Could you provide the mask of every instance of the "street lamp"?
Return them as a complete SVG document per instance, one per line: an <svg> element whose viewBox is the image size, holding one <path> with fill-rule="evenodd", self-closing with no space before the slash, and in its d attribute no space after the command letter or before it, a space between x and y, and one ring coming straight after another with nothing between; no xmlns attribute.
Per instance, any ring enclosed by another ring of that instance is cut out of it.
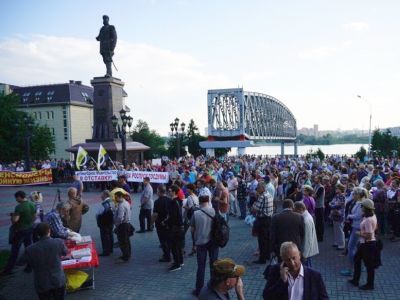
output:
<svg viewBox="0 0 400 300"><path fill-rule="evenodd" d="M361 99L368 103L369 107L369 130L368 147L368 157L369 157L371 153L372 135L371 129L372 115L372 107L370 102L366 99L359 95L356 96Z"/></svg>
<svg viewBox="0 0 400 300"><path fill-rule="evenodd" d="M183 139L186 124L183 122L182 121L180 125L179 122L179 118L175 118L174 122L170 123L171 135L176 137L176 147L177 147L176 151L177 159L179 159L180 155L180 141L182 137ZM180 131L179 129L180 126Z"/></svg>
<svg viewBox="0 0 400 300"><path fill-rule="evenodd" d="M111 118L112 125L114 129L116 136L117 137L121 139L122 151L122 158L123 164L126 169L127 165L127 159L126 138L126 134L130 132L130 129L132 125L133 119L132 117L127 115L127 111L126 111L122 108L119 113L120 114L121 124L120 123L118 118L114 114ZM126 130L128 125L128 131Z"/></svg>
<svg viewBox="0 0 400 300"><path fill-rule="evenodd" d="M27 172L31 171L30 160L30 148L32 133L32 131L34 123L33 119L28 115L25 115L24 117L25 129L25 134L24 138L25 146L25 170L23 171Z"/></svg>

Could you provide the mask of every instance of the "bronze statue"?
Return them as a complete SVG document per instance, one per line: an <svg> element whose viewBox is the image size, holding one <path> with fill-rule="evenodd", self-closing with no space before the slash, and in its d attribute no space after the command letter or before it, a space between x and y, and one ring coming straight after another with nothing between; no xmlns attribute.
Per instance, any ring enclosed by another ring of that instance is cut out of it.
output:
<svg viewBox="0 0 400 300"><path fill-rule="evenodd" d="M97 41L100 41L100 53L106 66L106 73L105 77L112 77L112 68L111 64L113 63L113 59L112 59L117 40L117 34L114 26L109 24L109 18L106 14L103 17L103 24L104 24L100 30L99 34L96 38Z"/></svg>

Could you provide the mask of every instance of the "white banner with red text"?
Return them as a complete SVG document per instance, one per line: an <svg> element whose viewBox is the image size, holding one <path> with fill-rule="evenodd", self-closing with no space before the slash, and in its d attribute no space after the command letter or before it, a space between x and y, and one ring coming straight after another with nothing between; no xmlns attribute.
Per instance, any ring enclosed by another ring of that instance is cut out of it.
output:
<svg viewBox="0 0 400 300"><path fill-rule="evenodd" d="M144 177L149 177L151 183L167 183L169 180L169 176L168 172L157 172L135 171L125 171L122 173L116 170L104 170L102 171L78 171L74 174L78 175L80 180L84 182L93 182L108 181L117 180L119 175L125 175L128 182L143 182Z"/></svg>

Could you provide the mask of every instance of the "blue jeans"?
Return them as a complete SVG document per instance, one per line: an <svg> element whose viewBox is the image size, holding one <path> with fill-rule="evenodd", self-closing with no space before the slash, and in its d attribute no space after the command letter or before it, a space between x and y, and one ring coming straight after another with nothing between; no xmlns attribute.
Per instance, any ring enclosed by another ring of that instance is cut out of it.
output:
<svg viewBox="0 0 400 300"><path fill-rule="evenodd" d="M23 242L24 244L25 249L30 245L32 244L32 240L33 230L31 227L30 229L22 230L15 233L15 236L12 242L11 249L11 254L7 263L3 270L6 272L11 272L15 265L17 261L20 248Z"/></svg>
<svg viewBox="0 0 400 300"><path fill-rule="evenodd" d="M196 293L199 294L201 290L204 285L205 271L207 256L207 251L209 256L210 275L211 277L211 273L212 267L214 262L218 259L219 247L215 245L214 245L211 241L204 245L197 245L197 265L198 265L196 277Z"/></svg>
<svg viewBox="0 0 400 300"><path fill-rule="evenodd" d="M354 258L357 251L357 247L359 239L359 236L355 233L360 230L359 229L352 227L348 243L348 255L349 261L352 266L354 266Z"/></svg>

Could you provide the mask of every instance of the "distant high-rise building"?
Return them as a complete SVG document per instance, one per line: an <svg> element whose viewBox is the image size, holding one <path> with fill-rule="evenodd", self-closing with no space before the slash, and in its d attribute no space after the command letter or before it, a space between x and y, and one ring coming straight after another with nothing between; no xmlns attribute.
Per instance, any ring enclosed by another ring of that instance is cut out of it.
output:
<svg viewBox="0 0 400 300"><path fill-rule="evenodd" d="M318 137L318 124L314 124L313 129L313 134L315 138Z"/></svg>

